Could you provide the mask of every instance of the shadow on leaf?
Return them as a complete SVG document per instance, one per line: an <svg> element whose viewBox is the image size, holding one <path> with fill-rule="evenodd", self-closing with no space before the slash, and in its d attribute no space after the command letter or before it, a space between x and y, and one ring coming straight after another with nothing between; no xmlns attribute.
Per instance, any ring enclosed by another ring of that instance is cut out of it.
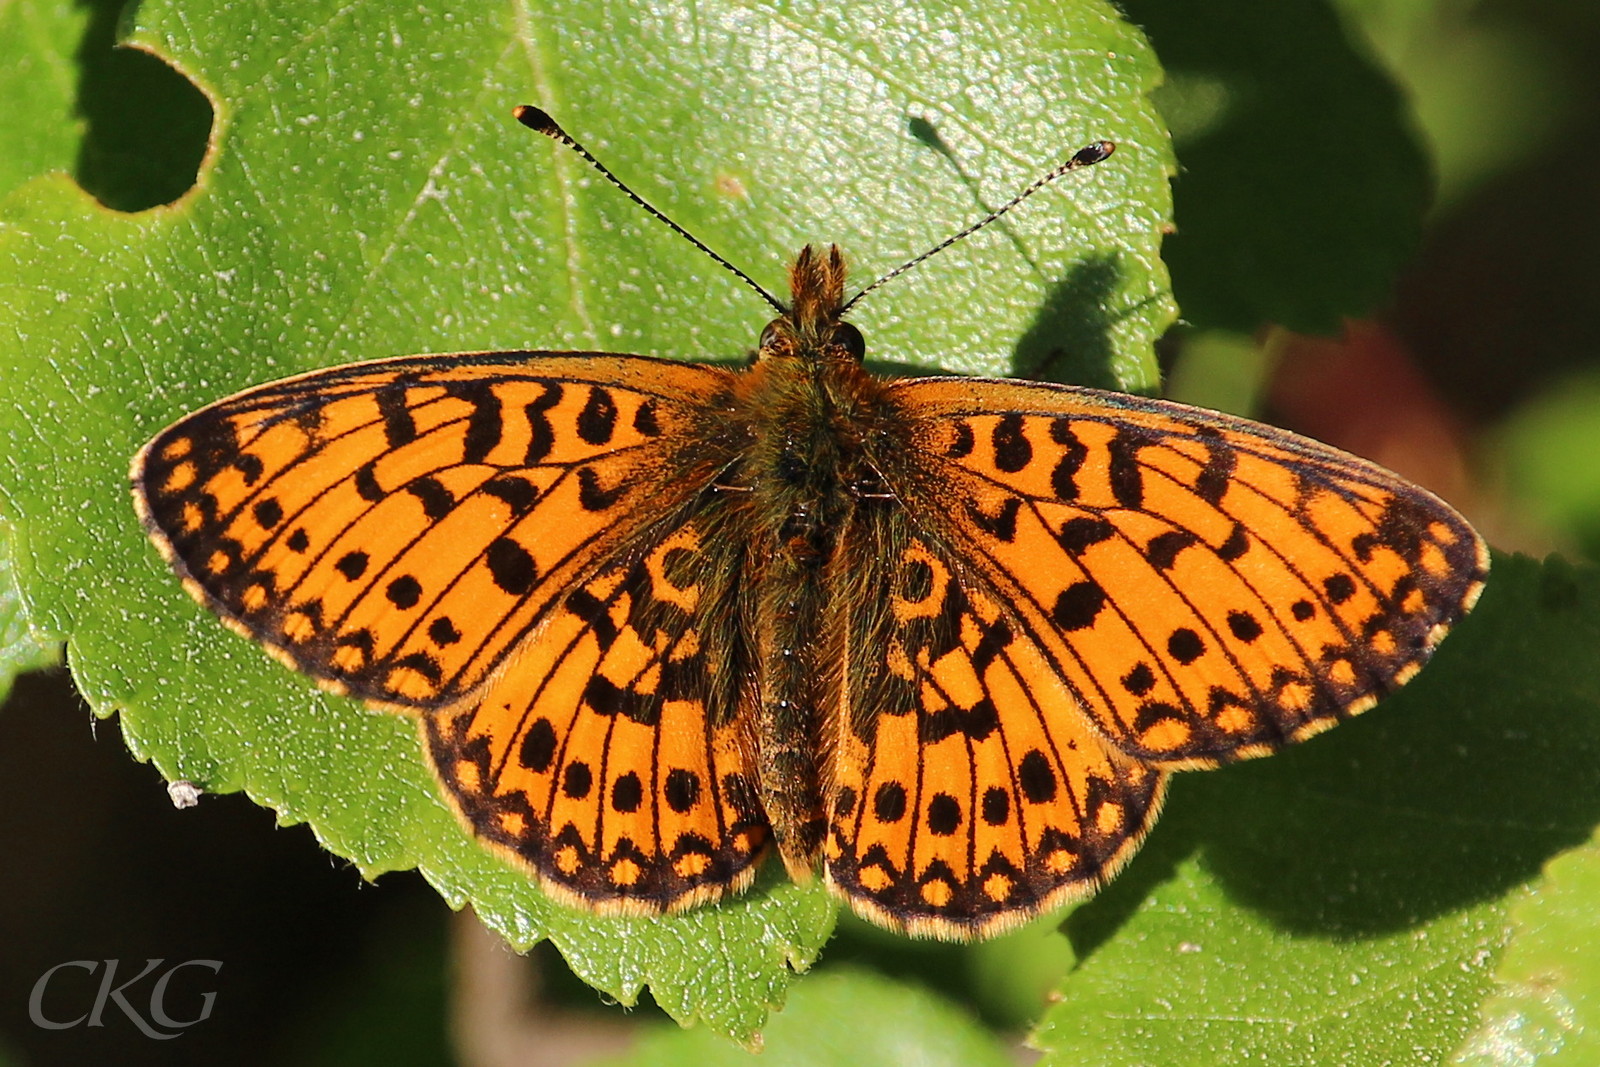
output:
<svg viewBox="0 0 1600 1067"><path fill-rule="evenodd" d="M1176 778L1165 817L1143 853L1119 882L1069 917L1065 928L1081 958L1109 938L1183 858L1194 852L1231 897L1293 933L1337 939L1378 935L1413 927L1458 909L1499 896L1534 877L1549 858L1588 839L1600 816L1600 676L1594 669L1600 642L1600 570L1520 557L1498 557L1480 606L1456 630L1414 682L1366 716L1272 758Z"/></svg>

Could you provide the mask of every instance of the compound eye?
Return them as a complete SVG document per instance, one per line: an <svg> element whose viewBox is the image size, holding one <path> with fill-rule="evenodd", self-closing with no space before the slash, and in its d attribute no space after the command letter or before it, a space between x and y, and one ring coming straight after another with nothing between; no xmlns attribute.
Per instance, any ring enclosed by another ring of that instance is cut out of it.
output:
<svg viewBox="0 0 1600 1067"><path fill-rule="evenodd" d="M771 321L763 328L758 341L758 350L765 350L773 345L780 335L780 330L786 324L784 319L776 319Z"/></svg>
<svg viewBox="0 0 1600 1067"><path fill-rule="evenodd" d="M834 324L833 331L830 339L831 343L842 347L854 360L861 360L864 356L865 347L864 338L860 331L852 324L840 321Z"/></svg>

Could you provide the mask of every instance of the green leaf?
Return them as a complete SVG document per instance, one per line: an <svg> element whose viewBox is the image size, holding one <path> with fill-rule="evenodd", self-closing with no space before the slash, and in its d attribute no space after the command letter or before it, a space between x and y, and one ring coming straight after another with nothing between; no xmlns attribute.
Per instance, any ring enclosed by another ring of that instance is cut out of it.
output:
<svg viewBox="0 0 1600 1067"><path fill-rule="evenodd" d="M1481 1006L1481 1025L1452 1062L1464 1067L1494 1067L1511 1064L1539 1064L1545 1067L1580 1067L1600 1062L1600 971L1593 947L1600 942L1600 848L1594 840L1557 858L1548 865L1542 878L1510 906L1510 942L1495 972L1496 988Z"/></svg>
<svg viewBox="0 0 1600 1067"><path fill-rule="evenodd" d="M1059 1064L1369 1063L1439 1061L1468 1039L1483 1001L1495 992L1495 964L1518 922L1511 905L1549 857L1590 839L1600 813L1600 570L1498 556L1482 601L1412 684L1365 716L1279 756L1210 773L1179 776L1164 819L1130 869L1103 894L1071 915L1067 928L1081 959L1034 1039Z"/></svg>
<svg viewBox="0 0 1600 1067"><path fill-rule="evenodd" d="M0 705L4 705L16 677L24 672L56 665L60 660L60 644L37 632L34 628L17 582L11 555L11 529L9 523L0 518Z"/></svg>
<svg viewBox="0 0 1600 1067"><path fill-rule="evenodd" d="M73 53L88 17L80 5L64 1L35 3L22 0L0 5L0 99L6 100L7 118L0 126L0 197L36 176L71 168L82 132L82 123L72 116L76 82Z"/></svg>
<svg viewBox="0 0 1600 1067"><path fill-rule="evenodd" d="M1397 273L1415 252L1431 189L1429 166L1403 99L1386 72L1358 48L1325 0L1196 4L1185 0L1127 0L1128 15L1148 32L1169 77L1156 98L1173 130L1184 168L1175 188L1177 232L1164 251L1186 322L1250 335L1265 322L1305 332L1334 333L1343 318L1368 315L1388 301Z"/></svg>
<svg viewBox="0 0 1600 1067"><path fill-rule="evenodd" d="M1564 375L1520 405L1498 429L1499 454L1503 457L1505 487L1520 520L1555 534L1561 542L1576 545L1591 559L1600 558L1600 374L1590 371Z"/></svg>
<svg viewBox="0 0 1600 1067"><path fill-rule="evenodd" d="M85 21L85 14L71 3L0 3L0 95L14 111L0 127L0 197L33 178L70 167L82 127L70 117L75 75L70 56ZM18 674L59 663L60 643L47 639L33 625L12 561L12 525L0 510L0 704L4 703Z"/></svg>
<svg viewBox="0 0 1600 1067"><path fill-rule="evenodd" d="M858 318L875 359L924 367L990 372L1043 365L1082 381L1147 388L1155 381L1151 343L1174 315L1157 251L1168 211L1169 148L1146 94L1159 75L1141 36L1099 0L1018 5L925 4L913 25L895 5L739 5L507 4L447 13L368 5L141 4L131 40L194 76L213 101L217 123L197 188L172 205L129 217L104 209L63 177L34 180L0 205L0 505L15 522L17 575L42 628L66 636L77 683L98 713L118 710L133 753L212 792L244 790L370 874L416 865L453 905L466 902L517 946L550 936L582 978L628 1004L645 984L670 1014L740 1038L752 1032L829 935L834 907L820 889L791 886L775 871L740 900L657 921L601 918L558 907L460 831L438 797L409 723L317 692L194 606L145 542L126 495L127 460L153 432L185 412L255 382L345 361L408 352L508 348L598 348L696 358L739 357L771 313L746 289L623 198L573 155L515 125L508 110L524 100L543 105L642 194L771 288L802 242L837 240L856 256L863 282L934 244L1086 142L1107 137L1122 145L1111 161L1074 176L865 301Z"/></svg>
<svg viewBox="0 0 1600 1067"><path fill-rule="evenodd" d="M785 1010L774 1016L750 1051L742 1051L701 1032L659 1030L627 1056L609 1062L609 1067L722 1067L743 1064L776 1067L831 1067L842 1064L872 1064L881 1067L1006 1067L1015 1062L1007 1049L952 1004L925 991L852 968L821 972L795 989Z"/></svg>

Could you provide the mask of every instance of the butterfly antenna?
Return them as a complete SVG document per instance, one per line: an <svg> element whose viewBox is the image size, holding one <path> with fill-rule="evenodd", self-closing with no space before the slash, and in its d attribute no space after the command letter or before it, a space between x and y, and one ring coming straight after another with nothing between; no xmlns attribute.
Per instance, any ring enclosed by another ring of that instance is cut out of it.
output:
<svg viewBox="0 0 1600 1067"><path fill-rule="evenodd" d="M586 149L555 122L551 116L541 109L530 105L520 105L513 110L513 115L518 122L535 131L546 135L577 153L604 177L637 204L666 225L714 261L745 283L781 314L788 314L788 309L748 275L716 252L628 187Z"/></svg>
<svg viewBox="0 0 1600 1067"><path fill-rule="evenodd" d="M865 287L841 307L839 313L843 313L869 293L995 221L1031 196L1069 171L1096 164L1108 158L1115 149L1115 143L1108 141L1099 141L1081 148L1070 158L1034 182L1004 204L992 211L986 216L920 255L896 268Z"/></svg>

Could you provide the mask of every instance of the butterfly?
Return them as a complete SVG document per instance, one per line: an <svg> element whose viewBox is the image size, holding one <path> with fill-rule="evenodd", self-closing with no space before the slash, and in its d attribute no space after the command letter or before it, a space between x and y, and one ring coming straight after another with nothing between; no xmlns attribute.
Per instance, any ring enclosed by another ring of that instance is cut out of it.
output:
<svg viewBox="0 0 1600 1067"><path fill-rule="evenodd" d="M442 793L469 832L567 904L607 913L673 913L745 889L770 852L799 880L816 873L862 917L913 936L986 937L1098 889L1128 860L1156 818L1170 774L1270 753L1361 712L1413 676L1482 590L1490 557L1468 522L1437 498L1372 463L1283 430L1174 403L1062 385L1000 379L878 378L863 369L864 338L847 320L842 253L805 247L789 269L789 293L745 370L612 353L522 351L393 358L321 370L249 389L184 417L151 439L132 464L134 499L148 534L192 594L231 627L325 688L413 717ZM517 116L559 140L567 138L542 111ZM1079 166L1110 154L1104 143L1076 156Z"/></svg>

